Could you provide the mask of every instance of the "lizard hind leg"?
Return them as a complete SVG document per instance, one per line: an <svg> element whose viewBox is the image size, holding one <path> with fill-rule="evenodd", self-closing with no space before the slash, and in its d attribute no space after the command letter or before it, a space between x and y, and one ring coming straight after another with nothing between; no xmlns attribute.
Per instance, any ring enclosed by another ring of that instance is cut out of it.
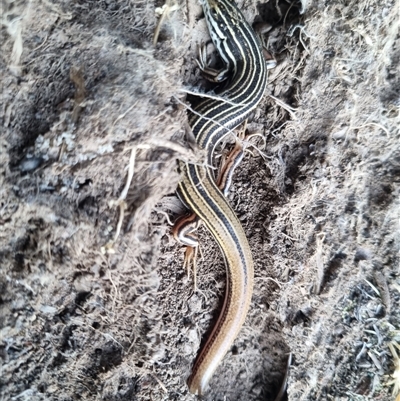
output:
<svg viewBox="0 0 400 401"><path fill-rule="evenodd" d="M226 197L227 196L232 182L232 178L235 170L241 162L244 156L245 146L243 142L246 138L247 120L246 120L243 128L239 132L235 141L235 146L227 155L223 156L216 181L217 185Z"/></svg>
<svg viewBox="0 0 400 401"><path fill-rule="evenodd" d="M226 81L231 71L230 66L226 66L226 67L219 70L214 68L210 66L207 60L207 54L206 45L202 44L199 48L199 52L198 59L195 60L204 78L211 82L218 83Z"/></svg>
<svg viewBox="0 0 400 401"><path fill-rule="evenodd" d="M176 240L182 244L187 246L186 247L183 266L187 271L188 279L190 275L191 268L193 268L194 282L194 291L198 290L197 289L197 258L199 251L199 244L198 237L196 232L201 223L201 221L196 214L190 213L179 218L176 222L173 228L173 234Z"/></svg>

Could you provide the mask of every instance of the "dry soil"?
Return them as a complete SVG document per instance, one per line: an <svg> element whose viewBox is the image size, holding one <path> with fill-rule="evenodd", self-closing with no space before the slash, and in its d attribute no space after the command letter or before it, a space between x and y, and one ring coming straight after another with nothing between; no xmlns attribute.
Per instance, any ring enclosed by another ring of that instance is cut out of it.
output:
<svg viewBox="0 0 400 401"><path fill-rule="evenodd" d="M219 248L204 228L199 232L202 253L197 270L198 289L194 291L194 278L183 269L183 248L171 236L171 224L184 211L174 193L177 184L176 159L199 160L186 141L186 109L196 99L187 92L212 90L212 85L204 81L195 63L199 46L210 41L199 1L172 1L108 0L98 1L2 0L1 20L0 255L0 322L1 400L49 400L54 401L91 400L123 401L194 400L185 383L200 345L215 320L224 294L225 270ZM270 73L266 96L248 123L249 144L244 161L236 171L229 198L247 234L255 260L255 287L251 307L243 329L213 378L204 400L275 400L287 376L287 392L281 400L395 400L400 388L400 163L399 0L266 1L246 0L237 2L252 25L271 24L271 31L261 35L264 45L279 63ZM211 59L218 64L212 45L207 45ZM217 152L227 152L228 143ZM293 363L287 368L289 353Z"/></svg>

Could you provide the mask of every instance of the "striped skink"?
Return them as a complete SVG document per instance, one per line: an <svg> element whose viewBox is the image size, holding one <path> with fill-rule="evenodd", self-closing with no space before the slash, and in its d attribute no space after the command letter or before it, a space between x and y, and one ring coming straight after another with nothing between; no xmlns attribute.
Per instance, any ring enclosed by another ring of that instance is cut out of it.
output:
<svg viewBox="0 0 400 401"><path fill-rule="evenodd" d="M197 216L179 220L174 230L174 235L183 243L190 246L198 246L191 227L197 226L200 218L215 239L222 251L227 269L227 277L226 292L222 310L208 339L198 355L187 383L191 392L199 395L203 393L213 373L231 346L243 324L250 304L253 289L254 273L252 254L244 231L237 217L216 182L214 171L211 167L213 155L216 145L246 119L250 112L256 108L263 96L267 82L267 68L260 43L255 33L233 1L225 0L203 0L202 4L211 38L226 67L215 75L214 81L227 81L223 90L216 98L206 98L189 113L189 123L198 146L206 151L206 159L202 165L178 161L181 180L178 186L178 194L187 207ZM209 69L204 67L205 74Z"/></svg>

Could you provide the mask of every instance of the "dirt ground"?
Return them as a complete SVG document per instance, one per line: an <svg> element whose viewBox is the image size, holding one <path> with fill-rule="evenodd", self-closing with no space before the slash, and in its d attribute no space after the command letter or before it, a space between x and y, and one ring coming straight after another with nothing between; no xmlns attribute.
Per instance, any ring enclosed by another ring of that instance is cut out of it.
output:
<svg viewBox="0 0 400 401"><path fill-rule="evenodd" d="M198 291L183 267L183 247L171 236L171 225L183 210L174 193L179 178L176 172L176 158L197 159L185 140L186 106L194 99L187 92L209 90L195 63L199 44L210 40L198 0L170 1L165 9L163 1L115 0L92 1L2 0L1 25L0 250L0 317L1 400L108 400L194 400L185 383L199 348L218 313L224 293L225 269L218 247L204 228L200 230L202 257L198 262ZM271 32L260 36L279 64L270 73L266 96L248 123L248 132L254 135L243 162L236 171L229 198L247 234L255 260L255 287L251 307L243 329L213 378L204 400L226 401L247 400L395 400L400 388L400 80L399 2L394 0L271 1L237 1L250 23L271 23ZM278 395L287 374L287 395ZM160 29L156 45L152 44L157 25ZM293 361L287 370L289 353Z"/></svg>

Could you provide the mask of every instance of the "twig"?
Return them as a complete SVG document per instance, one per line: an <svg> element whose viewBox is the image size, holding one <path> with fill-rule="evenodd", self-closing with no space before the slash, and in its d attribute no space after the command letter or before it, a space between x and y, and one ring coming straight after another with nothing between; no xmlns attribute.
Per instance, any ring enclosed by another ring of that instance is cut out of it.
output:
<svg viewBox="0 0 400 401"><path fill-rule="evenodd" d="M288 357L288 359L285 374L280 390L274 401L280 401L284 395L286 390L289 373L289 369L291 365L292 361L292 353L290 353Z"/></svg>
<svg viewBox="0 0 400 401"><path fill-rule="evenodd" d="M281 100L272 95L269 95L270 99L271 98L279 105L287 111L288 111L291 116L294 119L292 120L297 120L297 118L294 112L298 110L296 109L291 107L285 103Z"/></svg>
<svg viewBox="0 0 400 401"><path fill-rule="evenodd" d="M314 37L308 34L305 30L303 25L298 24L293 26L288 30L287 35L287 36L292 37L295 30L298 28L300 31L299 39L305 50L309 55L310 53L310 52L304 42L301 34L304 33L306 37L311 38L309 39L314 39Z"/></svg>
<svg viewBox="0 0 400 401"><path fill-rule="evenodd" d="M218 100L230 105L235 106L246 106L246 104L242 103L237 103L216 95L207 94L202 92L192 91L185 88L182 88L178 91L183 92L192 95L201 97L208 98L215 100Z"/></svg>
<svg viewBox="0 0 400 401"><path fill-rule="evenodd" d="M236 139L236 135L233 130L226 128L224 125L217 121L211 118L207 117L204 116L197 112L192 108L188 105L180 100L176 97L174 95L175 100L177 101L189 110L194 114L206 120L206 121L210 121L216 124L227 131L227 132L232 134Z"/></svg>
<svg viewBox="0 0 400 401"><path fill-rule="evenodd" d="M154 47L157 44L160 31L163 23L168 16L171 11L174 11L179 9L179 5L176 4L172 6L171 7L168 0L167 1L162 8L156 8L156 12L161 13L161 16L158 22L154 33L153 43Z"/></svg>
<svg viewBox="0 0 400 401"><path fill-rule="evenodd" d="M104 254L106 253L111 254L116 252L113 247L118 238L120 234L124 217L124 213L127 207L125 200L127 196L133 178L135 165L136 151L138 147L143 147L143 145L136 147L135 145L132 149L128 169L128 174L125 186L119 197L117 201L111 200L109 203L109 207L118 206L120 211L114 239L101 248L101 252Z"/></svg>

